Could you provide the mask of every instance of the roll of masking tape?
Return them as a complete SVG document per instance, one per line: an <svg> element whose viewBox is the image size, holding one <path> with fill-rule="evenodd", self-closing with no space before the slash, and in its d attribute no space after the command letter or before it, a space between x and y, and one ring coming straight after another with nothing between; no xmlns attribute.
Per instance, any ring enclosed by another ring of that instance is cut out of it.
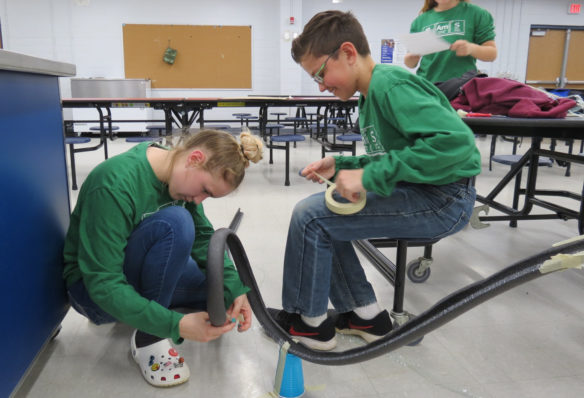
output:
<svg viewBox="0 0 584 398"><path fill-rule="evenodd" d="M348 215L356 213L360 211L365 207L366 201L366 196L364 192L360 193L360 198L358 202L339 202L334 199L333 193L336 188L336 184L331 184L327 189L325 193L325 203L328 209L337 214L344 215Z"/></svg>
<svg viewBox="0 0 584 398"><path fill-rule="evenodd" d="M363 209L366 203L366 192L361 192L359 201L354 203L352 202L339 202L334 199L333 194L336 188L336 184L333 183L316 172L312 171L317 177L325 182L329 185L325 193L325 203L328 209L337 214L343 215L347 215L356 213Z"/></svg>

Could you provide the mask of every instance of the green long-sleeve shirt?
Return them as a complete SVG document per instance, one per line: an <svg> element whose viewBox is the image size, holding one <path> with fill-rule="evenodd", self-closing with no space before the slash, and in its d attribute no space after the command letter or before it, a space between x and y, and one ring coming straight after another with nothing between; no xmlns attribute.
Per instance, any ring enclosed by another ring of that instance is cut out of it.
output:
<svg viewBox="0 0 584 398"><path fill-rule="evenodd" d="M359 122L365 148L367 154L360 156L336 156L336 170L364 168L362 182L365 189L388 197L398 181L427 184L442 185L454 182L463 177L470 177L479 174L481 169L480 154L475 144L473 133L458 116L445 97L432 83L409 72L398 66L388 65L375 65L366 98L362 94L359 100Z"/></svg>
<svg viewBox="0 0 584 398"><path fill-rule="evenodd" d="M64 277L68 286L81 278L92 300L104 310L120 321L150 334L165 338L170 337L176 342L180 341L179 322L183 314L167 309L155 302L142 297L127 281L123 271L124 251L131 233L143 219L163 208L172 205L184 206L192 215L196 231L191 255L204 272L206 266L208 244L214 229L205 215L202 204L187 203L173 200L169 195L167 186L157 179L146 156L149 143L142 143L120 155L111 158L100 164L91 172L81 188L75 209L72 214L64 248ZM240 280L232 262L225 255L224 272L225 305L229 306L236 297L249 291Z"/></svg>
<svg viewBox="0 0 584 398"><path fill-rule="evenodd" d="M493 16L486 10L469 2L460 1L458 5L451 9L439 12L434 9L429 10L418 16L412 23L410 29L410 33L432 30L440 37L452 44L457 40L463 40L480 45L484 43L495 39L495 29ZM458 56L452 50L446 50L435 53L427 54L422 57L416 74L433 82L441 82L452 78L461 77L466 71L476 71L476 59L471 56Z"/></svg>

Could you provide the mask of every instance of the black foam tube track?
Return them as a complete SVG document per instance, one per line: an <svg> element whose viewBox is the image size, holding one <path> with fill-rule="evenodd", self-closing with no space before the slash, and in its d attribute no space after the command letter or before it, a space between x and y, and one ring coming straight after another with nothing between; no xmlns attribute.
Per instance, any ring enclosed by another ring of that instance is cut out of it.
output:
<svg viewBox="0 0 584 398"><path fill-rule="evenodd" d="M247 256L239 239L232 230L225 228L216 231L210 240L207 272L209 297L208 310L212 324L221 326L225 321L225 308L223 302L223 257L227 245L234 260L241 279L245 285L251 288L248 297L254 313L267 334L279 345L290 342L288 352L310 362L326 365L346 365L368 360L392 351L427 334L474 307L514 287L544 275L540 271L541 264L552 256L560 253L569 254L584 250L584 240L580 240L549 249L511 265L484 279L471 284L445 297L430 308L379 340L360 347L341 352L324 352L312 350L301 344L295 342L273 320L268 313L253 275Z"/></svg>

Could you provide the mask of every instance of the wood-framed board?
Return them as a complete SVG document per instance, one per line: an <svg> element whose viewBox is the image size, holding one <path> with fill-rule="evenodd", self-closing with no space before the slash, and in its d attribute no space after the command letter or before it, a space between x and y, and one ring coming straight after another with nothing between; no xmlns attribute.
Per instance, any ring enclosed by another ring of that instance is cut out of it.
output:
<svg viewBox="0 0 584 398"><path fill-rule="evenodd" d="M252 89L251 72L251 26L187 25L167 25L123 24L123 34L125 79L150 79L152 88L201 88ZM168 47L178 50L173 65L163 61L165 52Z"/></svg>

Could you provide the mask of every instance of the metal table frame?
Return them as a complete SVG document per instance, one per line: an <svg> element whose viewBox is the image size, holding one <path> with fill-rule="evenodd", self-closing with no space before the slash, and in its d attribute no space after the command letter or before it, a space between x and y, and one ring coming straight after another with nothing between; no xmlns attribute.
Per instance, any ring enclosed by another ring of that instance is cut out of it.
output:
<svg viewBox="0 0 584 398"><path fill-rule="evenodd" d="M261 133L265 135L265 127L268 122L268 107L315 106L319 109L324 108L323 128L326 129L328 109L333 106L351 109L357 105L357 97L344 101L332 96L277 96L273 97L267 96L250 96L248 97L222 98L71 98L62 100L62 108L95 108L99 114L99 124L105 128L103 134L111 138L114 134L111 130L111 108L150 108L163 110L165 115L166 134L170 134L174 125L183 130L189 129L197 121L202 129L205 123L204 110L219 107L259 107L259 125ZM321 121L317 119L317 124ZM106 126L110 126L109 131Z"/></svg>
<svg viewBox="0 0 584 398"><path fill-rule="evenodd" d="M544 156L556 160L584 164L584 156L568 154L554 150L546 150L541 148L542 138L563 139L584 139L584 118L550 119L497 118L464 118L465 123L477 134L499 135L525 137L531 137L531 145L520 161L512 166L510 170L496 186L486 195L477 195L477 201L484 205L475 208L473 216L476 226L480 226L480 222L487 221L508 221L529 220L560 219L566 220L571 219L578 219L578 229L580 234L584 233L584 208L582 200L583 195L582 191L577 193L563 190L538 189L536 185L538 172L538 156ZM525 188L520 188L518 194L524 196L524 203L522 209L515 209L496 200L496 196L522 171L523 167L527 167L527 180ZM570 198L580 202L579 212L541 198L541 196ZM503 216L477 216L480 211L488 211L488 208L493 208L503 213ZM552 214L531 214L535 206L552 211Z"/></svg>

